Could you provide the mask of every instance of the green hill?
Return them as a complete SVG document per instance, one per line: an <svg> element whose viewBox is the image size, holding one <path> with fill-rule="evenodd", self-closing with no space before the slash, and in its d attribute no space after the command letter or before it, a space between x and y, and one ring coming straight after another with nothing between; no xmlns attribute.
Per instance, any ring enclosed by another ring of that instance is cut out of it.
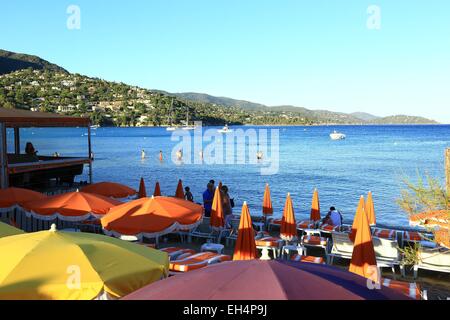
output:
<svg viewBox="0 0 450 320"><path fill-rule="evenodd" d="M68 73L66 70L58 66L40 58L36 56L24 54L16 53L0 49L0 75L16 71L18 70L30 68L36 70L40 70L45 69L55 71Z"/></svg>

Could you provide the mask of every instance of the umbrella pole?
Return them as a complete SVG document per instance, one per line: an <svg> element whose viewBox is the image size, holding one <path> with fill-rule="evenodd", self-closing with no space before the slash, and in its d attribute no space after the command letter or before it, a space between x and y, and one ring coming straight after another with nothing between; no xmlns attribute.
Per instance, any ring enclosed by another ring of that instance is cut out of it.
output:
<svg viewBox="0 0 450 320"><path fill-rule="evenodd" d="M446 182L446 186L447 194L450 195L450 148L447 148L445 154L445 166Z"/></svg>

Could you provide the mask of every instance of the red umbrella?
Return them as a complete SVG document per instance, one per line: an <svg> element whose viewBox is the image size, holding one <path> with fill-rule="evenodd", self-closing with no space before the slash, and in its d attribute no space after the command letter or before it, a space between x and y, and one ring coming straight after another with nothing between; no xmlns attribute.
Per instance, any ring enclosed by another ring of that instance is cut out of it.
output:
<svg viewBox="0 0 450 320"><path fill-rule="evenodd" d="M176 191L175 196L177 198L184 199L184 193L183 189L182 180L179 180L178 182Z"/></svg>
<svg viewBox="0 0 450 320"><path fill-rule="evenodd" d="M154 197L158 196L162 196L161 195L160 185L159 182L156 182L154 191L153 195Z"/></svg>
<svg viewBox="0 0 450 320"><path fill-rule="evenodd" d="M153 283L125 297L124 300L387 300L408 300L408 297L389 288L383 286L378 290L370 290L367 286L367 279L346 271L325 265L279 260L262 261L258 260L223 262Z"/></svg>
<svg viewBox="0 0 450 320"><path fill-rule="evenodd" d="M141 178L139 188L138 194L138 198L143 198L147 197L146 189L144 180L145 179Z"/></svg>

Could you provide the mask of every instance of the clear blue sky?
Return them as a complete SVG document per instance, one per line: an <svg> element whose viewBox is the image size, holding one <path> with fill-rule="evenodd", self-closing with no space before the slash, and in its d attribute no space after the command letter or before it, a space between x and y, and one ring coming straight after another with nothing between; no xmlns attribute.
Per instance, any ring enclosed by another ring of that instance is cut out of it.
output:
<svg viewBox="0 0 450 320"><path fill-rule="evenodd" d="M404 114L422 115L450 124L450 0L413 1L399 0L374 1L352 0L279 1L267 0L172 0L110 1L102 0L44 1L2 1L0 12L0 47L8 50L38 55L73 72L173 92L193 91L248 100L269 105L291 104L316 109L321 108L343 112L364 111L379 115ZM67 7L73 3L81 8L81 30L70 30L66 27ZM381 10L381 30L371 30L366 27L368 5L377 4Z"/></svg>

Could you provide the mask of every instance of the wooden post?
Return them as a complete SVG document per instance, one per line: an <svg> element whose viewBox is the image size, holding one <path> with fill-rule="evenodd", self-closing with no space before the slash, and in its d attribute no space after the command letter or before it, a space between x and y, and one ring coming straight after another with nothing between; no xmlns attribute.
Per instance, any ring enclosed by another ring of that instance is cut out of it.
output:
<svg viewBox="0 0 450 320"><path fill-rule="evenodd" d="M93 182L92 162L92 154L91 137L91 129L89 124L88 127L88 150L89 168L89 183L92 184Z"/></svg>
<svg viewBox="0 0 450 320"><path fill-rule="evenodd" d="M449 196L450 194L450 148L447 148L445 154L445 165L446 183L446 189Z"/></svg>
<svg viewBox="0 0 450 320"><path fill-rule="evenodd" d="M20 154L20 128L16 127L14 129L14 140L15 150L15 154L18 155Z"/></svg>
<svg viewBox="0 0 450 320"><path fill-rule="evenodd" d="M9 183L8 173L7 162L7 142L6 137L7 133L6 130L6 126L4 123L0 123L0 188L7 188Z"/></svg>

